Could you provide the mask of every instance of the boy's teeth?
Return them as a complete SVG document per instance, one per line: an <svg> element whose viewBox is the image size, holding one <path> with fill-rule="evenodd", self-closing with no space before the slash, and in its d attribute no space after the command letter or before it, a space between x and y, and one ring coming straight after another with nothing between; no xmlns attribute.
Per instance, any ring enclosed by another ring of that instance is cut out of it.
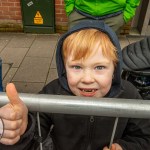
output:
<svg viewBox="0 0 150 150"><path fill-rule="evenodd" d="M84 90L84 89L81 91L86 92L94 92L96 90L92 89L94 90Z"/></svg>

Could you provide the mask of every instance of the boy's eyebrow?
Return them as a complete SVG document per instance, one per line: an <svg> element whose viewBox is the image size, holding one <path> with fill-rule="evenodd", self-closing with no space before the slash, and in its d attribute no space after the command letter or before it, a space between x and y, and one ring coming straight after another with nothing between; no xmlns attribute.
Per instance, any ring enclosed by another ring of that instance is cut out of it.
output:
<svg viewBox="0 0 150 150"><path fill-rule="evenodd" d="M92 65L96 66L101 65L110 65L111 61L104 60L104 61L97 62L93 62ZM84 63L83 62L83 64L84 64Z"/></svg>
<svg viewBox="0 0 150 150"><path fill-rule="evenodd" d="M91 62L95 65L106 64L107 65L108 63L108 66L111 62L111 60L101 60L97 62ZM71 60L71 62L69 63L74 64L83 64L84 66L84 59L83 61L81 60Z"/></svg>
<svg viewBox="0 0 150 150"><path fill-rule="evenodd" d="M96 65L105 64L110 64L110 61L103 61L94 63L95 65L98 64Z"/></svg>
<svg viewBox="0 0 150 150"><path fill-rule="evenodd" d="M95 66L97 66L104 65L102 66L106 65L104 66L110 65L110 62L108 61L104 61L102 62L98 62L94 63L94 62L90 65ZM72 62L69 64L74 65L83 65L84 66L85 65L84 62Z"/></svg>

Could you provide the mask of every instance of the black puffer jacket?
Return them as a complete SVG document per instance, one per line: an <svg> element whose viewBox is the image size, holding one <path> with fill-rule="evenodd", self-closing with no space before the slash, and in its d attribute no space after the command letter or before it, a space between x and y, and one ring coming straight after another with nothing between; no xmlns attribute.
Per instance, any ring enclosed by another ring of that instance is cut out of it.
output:
<svg viewBox="0 0 150 150"><path fill-rule="evenodd" d="M149 70L150 72L150 37L147 37L142 40L134 43L133 43L129 45L124 48L122 54L123 52L123 68L124 70L135 71L140 71Z"/></svg>
<svg viewBox="0 0 150 150"><path fill-rule="evenodd" d="M48 129L50 124L55 124L52 133L53 141L55 145L56 150L98 150L102 150L104 146L109 145L110 140L115 119L116 118L110 117L87 116L77 115L73 115L51 114L41 114L42 129L44 135L46 135ZM148 150L150 142L150 120L132 119L124 118L120 118L118 123L114 141L118 143L122 146L123 150ZM126 81L122 81L123 88L124 89L115 96L119 98L135 99L139 99L140 97L137 91L133 85ZM69 95L71 94L60 86L59 80L55 80L49 84L43 89L42 93L49 93L64 95ZM88 148L89 145L89 149Z"/></svg>
<svg viewBox="0 0 150 150"><path fill-rule="evenodd" d="M104 146L108 146L110 141L115 118L111 117L86 116L80 115L53 114L48 114L42 113L40 115L42 136L44 140L46 138L51 126L54 125L54 127L51 133L53 141L55 146L55 150L102 150ZM47 94L66 95L73 95L69 89L66 77L65 72L61 51L63 42L66 37L72 33L86 28L95 28L104 32L108 35L113 43L116 47L118 51L119 62L118 63L115 71L114 78L111 89L107 95L107 97L118 98L133 99L137 99L141 98L136 89L133 85L128 82L121 80L122 60L121 48L120 47L119 42L116 36L109 27L102 22L98 21L84 21L73 28L68 32L61 37L58 43L56 55L56 60L59 79L54 80L42 89L41 93ZM143 119L136 119L120 118L118 123L117 130L115 135L114 142L119 143L124 150L148 150L150 145L150 120ZM38 145L34 137L35 137L37 129L35 122L34 115L32 115L29 118L28 128L26 132L18 143L12 146L0 145L0 150L36 150Z"/></svg>
<svg viewBox="0 0 150 150"><path fill-rule="evenodd" d="M144 99L150 100L150 35L149 37L145 37L145 38L141 40L131 44L122 49L123 61L123 67L122 78L127 80L134 84L143 98Z"/></svg>

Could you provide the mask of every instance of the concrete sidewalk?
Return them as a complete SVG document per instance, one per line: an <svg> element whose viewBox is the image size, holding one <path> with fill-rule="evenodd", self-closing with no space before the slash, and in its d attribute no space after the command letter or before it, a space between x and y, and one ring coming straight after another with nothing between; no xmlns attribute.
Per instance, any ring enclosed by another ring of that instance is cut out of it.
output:
<svg viewBox="0 0 150 150"><path fill-rule="evenodd" d="M41 90L43 86L52 80L56 78L57 78L57 74L55 60L55 49L57 41L61 35L57 34L37 34L17 33L0 33L0 58L1 56L3 63L2 68L3 86L5 91L6 84L10 82L14 82L16 86L18 91L24 93L37 93ZM121 36L119 37L120 43L122 48L129 44L137 41L143 39L143 37L137 36L138 37L132 36Z"/></svg>

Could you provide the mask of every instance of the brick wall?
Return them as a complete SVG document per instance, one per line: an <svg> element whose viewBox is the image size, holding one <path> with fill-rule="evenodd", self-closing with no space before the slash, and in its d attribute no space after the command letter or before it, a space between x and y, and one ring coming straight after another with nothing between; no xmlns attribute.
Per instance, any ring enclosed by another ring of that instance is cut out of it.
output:
<svg viewBox="0 0 150 150"><path fill-rule="evenodd" d="M55 0L55 19L56 27L56 31L60 33L63 32L67 31L67 22L68 22L66 14L64 8L64 0Z"/></svg>
<svg viewBox="0 0 150 150"><path fill-rule="evenodd" d="M21 13L20 0L0 0L0 31L18 31L22 30L22 18Z"/></svg>
<svg viewBox="0 0 150 150"><path fill-rule="evenodd" d="M0 0L0 31L22 31L22 16L21 11L20 0ZM67 19L64 8L64 0L55 0L55 18L56 32L60 32L61 33L66 31L67 29Z"/></svg>

